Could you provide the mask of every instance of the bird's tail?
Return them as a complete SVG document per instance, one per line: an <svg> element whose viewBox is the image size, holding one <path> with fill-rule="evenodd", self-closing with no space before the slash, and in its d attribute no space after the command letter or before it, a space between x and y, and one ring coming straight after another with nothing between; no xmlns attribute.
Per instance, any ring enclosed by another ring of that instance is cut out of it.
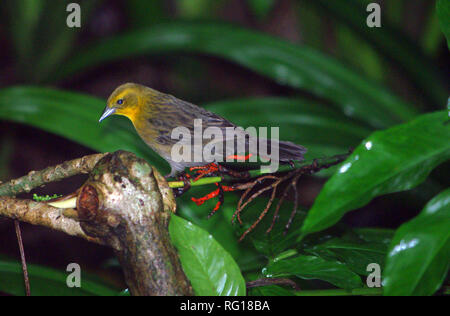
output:
<svg viewBox="0 0 450 316"><path fill-rule="evenodd" d="M304 147L288 141L281 141L278 143L279 151L279 161L281 162L300 161L304 160L304 155L307 151L308 150Z"/></svg>
<svg viewBox="0 0 450 316"><path fill-rule="evenodd" d="M300 161L304 160L304 155L308 150L304 147L288 141L276 141L274 142L270 139L263 139L261 140L266 141L266 143L270 153L270 157L266 157L263 155L259 155L262 157L268 159L274 159L275 152L278 152L278 159L275 159L281 162Z"/></svg>

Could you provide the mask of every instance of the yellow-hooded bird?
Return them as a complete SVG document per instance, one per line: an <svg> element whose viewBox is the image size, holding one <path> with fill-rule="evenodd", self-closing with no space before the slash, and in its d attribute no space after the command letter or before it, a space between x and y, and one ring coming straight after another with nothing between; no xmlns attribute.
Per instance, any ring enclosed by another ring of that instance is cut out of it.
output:
<svg viewBox="0 0 450 316"><path fill-rule="evenodd" d="M237 128L235 124L220 116L188 102L179 99L171 95L163 93L142 85L133 83L126 83L115 89L107 100L107 105L99 121L101 121L107 117L114 114L126 116L131 120L137 132L145 143L169 163L171 167L171 173L167 176L174 176L183 171L186 167L201 166L213 162L205 159L200 151L212 140L195 133L195 120L200 119L202 124L202 131L210 128L225 135L222 139L213 137L215 144L223 145L222 150L218 147L212 150L216 162L224 161L229 157L237 157L245 152L249 152L249 144L258 137ZM291 142L281 141L268 144L271 154L278 151L278 158L272 154L270 159L276 159L281 163L289 163L293 161L301 161L306 150L303 146L297 145ZM173 146L180 143L179 131L184 131L191 135L192 139L184 140L184 144L195 145L197 140L201 147L192 146L190 160L182 161L174 158ZM233 142L227 142L230 138L227 133L230 128L236 130L237 135L245 137L245 148L244 152L240 152L234 135L232 136ZM174 138L173 131L178 127L178 131ZM245 110L245 104L242 109Z"/></svg>

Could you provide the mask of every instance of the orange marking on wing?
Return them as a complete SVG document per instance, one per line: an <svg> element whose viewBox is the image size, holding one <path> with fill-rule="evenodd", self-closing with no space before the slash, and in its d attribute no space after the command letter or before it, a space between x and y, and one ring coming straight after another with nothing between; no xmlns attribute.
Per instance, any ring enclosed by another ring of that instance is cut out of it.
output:
<svg viewBox="0 0 450 316"><path fill-rule="evenodd" d="M246 161L250 159L253 155L250 152L249 154L244 156L242 155L232 155L225 157L228 159L242 160Z"/></svg>

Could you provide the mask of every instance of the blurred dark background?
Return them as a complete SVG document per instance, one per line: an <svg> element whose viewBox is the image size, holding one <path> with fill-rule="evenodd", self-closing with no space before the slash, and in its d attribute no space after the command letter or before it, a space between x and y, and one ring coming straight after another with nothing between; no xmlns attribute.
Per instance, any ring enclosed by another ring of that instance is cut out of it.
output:
<svg viewBox="0 0 450 316"><path fill-rule="evenodd" d="M130 58L120 61L107 63L58 82L46 83L38 70L55 71L54 67L64 66L64 61L73 49L79 49L113 35L170 20L206 20L221 21L266 33L290 42L307 45L333 56L349 67L376 81L382 82L393 91L422 110L430 111L443 106L430 103L422 91L404 75L404 70L376 53L365 36L352 31L350 26L313 0L250 0L246 1L234 0L182 0L152 1L143 6L143 1L104 0L100 1L77 1L83 9L81 29L67 30L65 37L57 38L55 31L60 20L66 18L65 6L68 1L43 2L34 24L21 29L22 34L33 33L33 42L21 42L20 34L13 34L16 14L34 14L32 1L3 1L0 5L2 17L0 24L0 87L27 84L38 84L85 93L105 99L119 85L125 82L137 82L197 104L238 97L303 95L307 97L318 99L310 94L278 84L231 62L210 56L187 54L164 54ZM90 149L60 137L26 125L0 120L0 181L22 176L32 170L39 170L51 165L92 153ZM79 262L90 271L106 278L116 285L123 286L118 268L104 266L112 256L111 250L42 228L22 224L23 237L28 261L62 269L70 262ZM375 1L382 6L382 23L388 23L401 30L404 37L421 47L423 52L439 69L443 77L448 75L449 66L448 49L434 13L435 2L428 0L388 1ZM417 214L420 208L409 207L400 194L376 199L360 212L346 216L345 221L351 225L394 227ZM12 220L0 219L0 254L18 259L18 248ZM41 194L65 194L75 191L85 179L81 176L32 191ZM325 179L309 178L301 182L302 204L311 205ZM47 66L38 64L39 57L47 54L52 54ZM19 47L29 45L28 55L21 55ZM388 212L393 206L403 211ZM419 190L427 190L422 185Z"/></svg>

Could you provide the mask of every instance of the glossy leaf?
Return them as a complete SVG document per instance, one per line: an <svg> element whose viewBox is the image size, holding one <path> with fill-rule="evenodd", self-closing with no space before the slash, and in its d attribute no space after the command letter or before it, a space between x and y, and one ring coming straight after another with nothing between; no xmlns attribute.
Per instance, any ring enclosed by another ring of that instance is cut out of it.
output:
<svg viewBox="0 0 450 316"><path fill-rule="evenodd" d="M61 71L55 78L66 77L81 70L114 60L151 53L165 54L171 52L191 52L216 56L230 60L277 81L278 83L296 88L301 88L328 99L337 104L342 112L349 116L365 121L375 127L385 127L414 117L417 112L414 108L405 103L378 84L358 75L330 57L308 47L296 45L256 32L230 25L210 23L172 22L110 38L72 57Z"/></svg>
<svg viewBox="0 0 450 316"><path fill-rule="evenodd" d="M88 276L83 273L80 288L75 287L71 288L67 286L66 281L68 274L67 272L44 267L38 265L28 264L28 272L30 281L31 295L36 296L83 296L87 295L108 296L117 295L118 291L104 285L98 281L94 281ZM18 296L25 295L22 266L19 262L14 262L6 260L0 260L0 292Z"/></svg>
<svg viewBox="0 0 450 316"><path fill-rule="evenodd" d="M388 254L386 266L383 276L384 295L430 295L436 292L442 284L449 270L450 263L450 190L449 188L435 197L427 204L419 215L410 221L402 225L396 232Z"/></svg>
<svg viewBox="0 0 450 316"><path fill-rule="evenodd" d="M248 237L252 242L256 250L267 257L273 258L285 250L295 245L298 236L298 232L305 217L305 213L303 208L299 207L289 229L285 234L285 227L288 222L292 212L293 204L291 201L285 201L280 209L277 219L270 233L267 233L267 229L272 225L273 217L278 199L276 199L270 211L266 216L251 233ZM246 224L238 231L242 234L259 216L264 209L269 199L264 197L253 202L243 215Z"/></svg>
<svg viewBox="0 0 450 316"><path fill-rule="evenodd" d="M259 269L263 266L262 256L255 251L250 243L246 242L238 242L239 236L236 232L237 225L231 225L231 217L235 210L238 199L238 195L232 194L227 194L224 200L224 203L216 214L208 219L208 214L212 211L218 199L213 199L206 201L202 206L197 206L191 199L191 197L199 197L204 196L216 188L215 186L203 186L201 187L192 187L188 193L177 198L178 209L177 214L210 233L214 238L234 259L238 264L241 270L244 271Z"/></svg>
<svg viewBox="0 0 450 316"><path fill-rule="evenodd" d="M411 189L421 183L428 175L434 167L450 158L450 125L444 123L448 120L447 112L437 112L421 116L415 120L383 131L375 132L359 145L348 159L341 166L338 172L329 179L318 196L313 206L309 212L302 228L304 234L322 230L336 223L343 215L349 211L365 205L373 198L379 195Z"/></svg>
<svg viewBox="0 0 450 316"><path fill-rule="evenodd" d="M370 243L385 244L383 245L389 246L394 235L394 230L390 229L370 228L356 228L349 232L344 238L352 241L355 239L351 237L356 235L358 239Z"/></svg>
<svg viewBox="0 0 450 316"><path fill-rule="evenodd" d="M447 40L447 44L450 50L450 2L446 0L438 0L436 4L436 11L438 16L442 31L444 34Z"/></svg>
<svg viewBox="0 0 450 316"><path fill-rule="evenodd" d="M345 265L337 261L329 261L316 256L299 255L298 257L280 260L269 264L263 271L263 274L267 277L283 277L296 276L296 277L308 280L315 279L326 281L338 287L348 289L357 288L363 286L359 276L353 272Z"/></svg>
<svg viewBox="0 0 450 316"><path fill-rule="evenodd" d="M199 227L175 215L172 215L169 226L169 231L173 244L177 248L184 271L191 283L196 295L214 295L226 296L245 295L246 291L245 282L238 266L229 253L225 251L221 245L207 232Z"/></svg>
<svg viewBox="0 0 450 316"><path fill-rule="evenodd" d="M371 263L376 263L383 267L387 250L387 246L382 244L376 243L359 242L351 241L347 241L337 238L335 238L324 243L305 250L307 252L322 257L326 259L333 258L345 264L353 271L361 275L368 275L367 266Z"/></svg>

